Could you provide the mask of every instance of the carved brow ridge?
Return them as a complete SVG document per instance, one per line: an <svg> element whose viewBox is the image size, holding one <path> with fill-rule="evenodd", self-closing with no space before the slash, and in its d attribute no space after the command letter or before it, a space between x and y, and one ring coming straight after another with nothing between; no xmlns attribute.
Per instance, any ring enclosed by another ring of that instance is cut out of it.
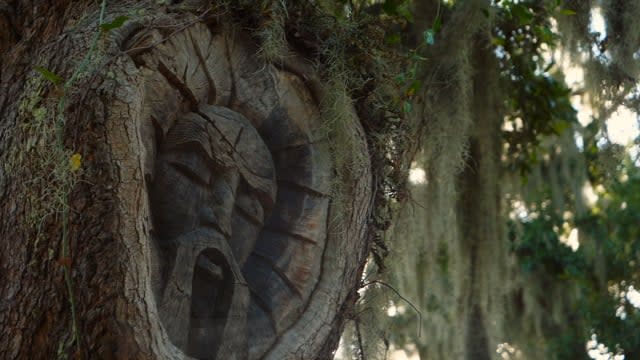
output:
<svg viewBox="0 0 640 360"><path fill-rule="evenodd" d="M246 124L239 122L241 126L235 139L229 139L222 130L220 130L216 124L215 120L202 111L198 111L197 114L209 123L230 148L234 155L237 155L237 159L242 162L242 170L245 170L253 175L265 179L269 179L267 177L255 171L255 170L247 160L242 152L237 151L237 146L246 127L252 124L247 120ZM231 121L237 122L239 121L223 112L215 113L215 115ZM215 151L212 140L211 143L212 152ZM244 117L241 113L237 114Z"/></svg>
<svg viewBox="0 0 640 360"><path fill-rule="evenodd" d="M165 140L162 147L166 150L180 150L197 153L198 155L202 157L206 164L214 169L220 166L219 161L218 163L211 153L212 149L210 137L208 135L206 140L198 136L178 138L177 139L170 135ZM189 120L184 120L176 125L172 130L175 131L175 129L187 126L187 122L200 128L200 130L204 135L208 132L197 122Z"/></svg>
<svg viewBox="0 0 640 360"><path fill-rule="evenodd" d="M209 164L213 170L220 169L237 169L250 187L259 192L267 194L274 198L273 187L264 182L276 181L274 168L266 173L253 167L257 164L248 161L245 154L238 147L244 133L251 124L242 114L238 113L236 117L231 109L216 106L213 114L207 114L205 109L189 113L180 118L166 136L163 146L166 150L185 150L195 152L202 156L205 163ZM238 125L232 133L226 132L218 127L215 116ZM218 141L213 141L214 137L222 139Z"/></svg>

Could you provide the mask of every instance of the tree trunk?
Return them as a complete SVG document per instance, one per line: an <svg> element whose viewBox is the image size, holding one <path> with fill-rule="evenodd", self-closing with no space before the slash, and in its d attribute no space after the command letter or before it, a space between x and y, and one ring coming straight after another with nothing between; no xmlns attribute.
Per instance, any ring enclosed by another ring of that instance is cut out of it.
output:
<svg viewBox="0 0 640 360"><path fill-rule="evenodd" d="M500 217L500 194L498 181L500 177L500 135L501 113L499 100L489 89L498 89L498 65L487 44L488 40L482 35L477 35L473 53L474 69L478 69L473 78L473 98L472 109L473 123L470 135L468 159L464 170L459 176L460 195L458 202L460 227L462 231L462 246L468 265L465 314L465 360L491 360L496 344L495 325L504 311L501 307L503 277L506 272L504 267L506 254L501 241L499 221Z"/></svg>
<svg viewBox="0 0 640 360"><path fill-rule="evenodd" d="M325 92L316 72L303 57L293 54L275 65L259 58L259 46L220 7L190 3L163 6L110 1L105 22L113 26L98 28L101 8L92 1L52 1L44 6L41 2L17 1L0 5L0 260L0 359L96 358L119 359L324 359L335 349L345 314L357 297L356 289L367 253L368 223L373 199L369 165L339 168L334 161L336 145L328 139L321 105ZM350 140L350 154L367 154L365 135L353 109L347 109L349 121L342 127ZM129 18L121 27L112 20L125 15Z"/></svg>

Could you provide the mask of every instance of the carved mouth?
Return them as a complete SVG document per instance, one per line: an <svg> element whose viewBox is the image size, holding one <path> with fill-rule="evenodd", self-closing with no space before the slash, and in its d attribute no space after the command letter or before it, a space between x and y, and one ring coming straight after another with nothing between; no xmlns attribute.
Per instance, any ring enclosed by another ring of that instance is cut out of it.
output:
<svg viewBox="0 0 640 360"><path fill-rule="evenodd" d="M213 259L209 258L206 254L201 254L197 259L196 264L196 268L198 269L209 277L214 281L219 281L223 280L223 268L215 263L214 263Z"/></svg>
<svg viewBox="0 0 640 360"><path fill-rule="evenodd" d="M224 236L215 229L203 227L178 237L173 242L175 246L175 260L171 271L167 278L164 291L159 302L162 321L172 342L188 355L200 359L213 359L224 339L223 335L228 322L233 298L236 294L237 284L244 283L238 268L226 260L232 253Z"/></svg>
<svg viewBox="0 0 640 360"><path fill-rule="evenodd" d="M205 249L197 258L193 275L191 305L190 309L189 338L186 353L196 358L216 358L211 356L216 354L223 339L224 331L228 321L228 317L234 290L233 285L234 279L229 268L221 254L210 249Z"/></svg>

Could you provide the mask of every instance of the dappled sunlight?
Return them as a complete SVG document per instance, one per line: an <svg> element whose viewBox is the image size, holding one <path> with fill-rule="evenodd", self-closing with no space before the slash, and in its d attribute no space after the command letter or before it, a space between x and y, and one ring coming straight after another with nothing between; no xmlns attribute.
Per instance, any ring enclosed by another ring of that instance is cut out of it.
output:
<svg viewBox="0 0 640 360"><path fill-rule="evenodd" d="M387 315L390 317L394 317L398 315L404 314L406 311L406 307L405 307L401 305L391 304L387 309Z"/></svg>
<svg viewBox="0 0 640 360"><path fill-rule="evenodd" d="M597 33L598 39L600 42L606 38L606 31L605 20L602 14L602 7L593 7L591 11L591 21L589 25L589 30L593 33Z"/></svg>
<svg viewBox="0 0 640 360"><path fill-rule="evenodd" d="M574 252L577 251L580 245L579 240L579 233L577 228L572 228L567 236L565 233L561 234L559 238L560 242L572 249Z"/></svg>
<svg viewBox="0 0 640 360"><path fill-rule="evenodd" d="M441 155L452 133L432 135L420 168L412 163L408 176L409 183L425 193L421 198L429 211L411 208L411 214L419 214L423 218L400 222L395 235L408 243L402 250L411 253L397 267L405 272L401 289L421 300L420 308L425 312L427 340L413 340L427 347L428 358L450 358L446 351L465 346L455 338L457 330L466 326L459 318L446 316L465 312L455 306L457 301L464 303L463 295L480 299L488 322L499 326L487 325L492 340L505 341L491 344L492 358L504 360L550 358L547 346L571 347L558 358L581 358L624 360L622 345L611 344L610 330L605 325L593 330L581 310L594 312L594 298L600 299L599 280L607 284L613 271L610 246L622 246L614 233L626 224L615 210L635 209L634 202L617 201L612 183L633 183L634 178L622 172L628 153L640 166L640 148L632 144L640 134L639 118L636 114L637 95L630 96L625 81L612 77L620 61L620 49L614 47L613 31L607 28L614 19L605 2L584 7L559 5L552 10L557 13L538 23L527 19L530 10L527 3L516 0L512 2L495 2L496 12L515 22L509 32L497 26L492 33L492 52L501 64L505 82L513 85L505 103L507 110L496 121L495 128L505 136L499 145L501 165L509 177L496 176L502 217L508 224L509 242L489 250L482 246L480 256L467 254L469 243L483 239L482 231L491 234L490 206L473 208L473 215L449 210L452 203L465 210L473 191L483 191L477 178L491 183L496 170L485 163L482 150L488 133L481 126L473 131L462 175L442 177L438 169L453 162ZM616 300L624 301L624 306L616 308L617 303L607 303L603 311L608 319L634 316L629 305L640 306L640 293L632 287L620 286ZM515 288L516 310L488 306L489 292L497 298ZM402 314L405 309L394 305L385 308L387 316L403 326L414 326ZM418 359L417 355L393 348L392 344L386 359ZM487 98L477 96L479 105L470 116L480 124ZM509 266L491 267L506 253L513 257ZM536 48L529 59L519 59L521 49ZM437 188L461 179L470 181L455 188ZM435 131L454 121L430 124L429 130ZM488 284L498 283L504 288L486 292ZM567 30L566 43L552 37ZM475 284L460 275L473 272ZM589 331L601 333L600 342L595 336L588 338ZM434 221L452 213L447 223ZM426 286L438 296L424 296ZM479 262L478 266L465 263L469 258ZM460 107L451 115L458 122ZM530 67L522 68L516 60L521 60ZM454 224L468 225L460 231ZM487 198L473 199L481 204ZM474 222L477 213L483 220ZM506 324L498 324L511 315ZM474 190L465 192L465 185Z"/></svg>
<svg viewBox="0 0 640 360"><path fill-rule="evenodd" d="M634 306L635 308L640 309L640 291L636 290L634 286L630 286L627 291L626 297L630 304Z"/></svg>
<svg viewBox="0 0 640 360"><path fill-rule="evenodd" d="M625 360L625 356L622 354L615 354L609 350L610 349L603 344L598 342L596 334L592 334L591 339L587 342L586 347L588 356L592 359L599 360Z"/></svg>
<svg viewBox="0 0 640 360"><path fill-rule="evenodd" d="M585 182L585 183L582 188L582 195L587 205L591 206L595 205L598 199L598 196L589 182Z"/></svg>
<svg viewBox="0 0 640 360"><path fill-rule="evenodd" d="M607 121L607 131L609 140L614 143L621 145L628 145L634 141L634 139L640 135L638 124L638 118L636 114L627 107L619 107L609 118Z"/></svg>
<svg viewBox="0 0 640 360"><path fill-rule="evenodd" d="M421 168L411 168L409 172L409 181L413 184L425 184L427 181L426 176L426 172Z"/></svg>
<svg viewBox="0 0 640 360"><path fill-rule="evenodd" d="M390 353L389 360L421 360L417 350L414 345L409 346L409 351L408 351L401 349L396 349L392 346L390 350Z"/></svg>
<svg viewBox="0 0 640 360"><path fill-rule="evenodd" d="M628 315L626 306L624 305L629 304L635 308L640 310L640 292L632 285L627 286L625 280L620 283L609 286L609 293L615 298L619 300L619 306L615 310L615 316L622 320L626 319Z"/></svg>
<svg viewBox="0 0 640 360"><path fill-rule="evenodd" d="M515 220L519 219L520 220L525 220L529 219L529 212L524 202L520 200L515 200L511 202L511 209L509 215L510 219Z"/></svg>
<svg viewBox="0 0 640 360"><path fill-rule="evenodd" d="M500 358L504 360L513 360L522 359L523 355L521 351L515 346L511 344L504 342L506 343L501 343L497 345L496 353L499 354Z"/></svg>

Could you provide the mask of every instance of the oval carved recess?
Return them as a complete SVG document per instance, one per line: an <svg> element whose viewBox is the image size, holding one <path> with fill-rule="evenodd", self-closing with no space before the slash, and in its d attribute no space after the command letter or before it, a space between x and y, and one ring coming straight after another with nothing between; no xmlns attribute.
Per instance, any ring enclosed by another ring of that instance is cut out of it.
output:
<svg viewBox="0 0 640 360"><path fill-rule="evenodd" d="M229 31L215 31L200 22L165 38L159 31L147 28L129 37L123 48L144 49L131 54L138 71L137 85L142 93L139 130L144 148L141 161L147 185L151 219L149 241L152 257L151 287L162 326L172 344L189 357L199 359L279 359L311 357L336 325L336 315L352 290L365 254L366 223L371 201L371 177L367 167L350 169L348 184L339 184L348 198L339 213L333 201L336 173L330 155L331 141L317 136L324 133L318 102L318 83L313 84L315 76L301 58L293 57L294 68L265 63L256 56L258 49L247 36ZM366 152L366 143L355 114L352 110L353 124L344 128L356 138L354 151Z"/></svg>

